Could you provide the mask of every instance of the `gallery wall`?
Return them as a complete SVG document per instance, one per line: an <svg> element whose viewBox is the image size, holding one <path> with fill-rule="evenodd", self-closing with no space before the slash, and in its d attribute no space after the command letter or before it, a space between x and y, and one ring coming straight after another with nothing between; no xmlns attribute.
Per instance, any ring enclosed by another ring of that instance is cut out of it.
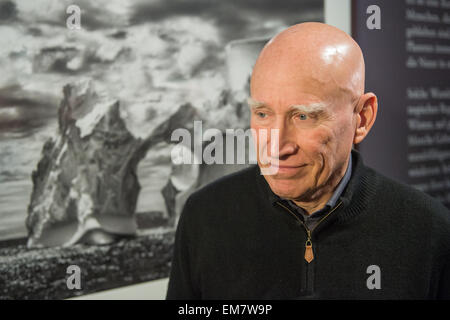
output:
<svg viewBox="0 0 450 320"><path fill-rule="evenodd" d="M414 0L398 1L362 1L353 1L353 35L364 52L366 67L366 91L375 93L378 98L378 116L373 129L360 148L366 162L387 176L425 192L437 199L450 208L450 44L450 7L447 2Z"/></svg>

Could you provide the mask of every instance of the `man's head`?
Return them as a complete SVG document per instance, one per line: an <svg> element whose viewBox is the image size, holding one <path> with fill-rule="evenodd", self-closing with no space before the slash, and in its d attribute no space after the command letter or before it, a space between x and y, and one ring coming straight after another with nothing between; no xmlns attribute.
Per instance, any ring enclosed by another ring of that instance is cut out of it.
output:
<svg viewBox="0 0 450 320"><path fill-rule="evenodd" d="M302 23L288 28L269 41L261 52L253 69L250 87L251 127L257 131L261 129L279 129L279 154L278 173L273 175L264 175L274 193L284 198L291 199L305 207L311 206L311 210L325 203L344 174L346 169L352 145L362 142L375 121L377 109L377 99L373 93L364 93L364 62L361 50L354 40L344 32L334 27L320 23Z"/></svg>

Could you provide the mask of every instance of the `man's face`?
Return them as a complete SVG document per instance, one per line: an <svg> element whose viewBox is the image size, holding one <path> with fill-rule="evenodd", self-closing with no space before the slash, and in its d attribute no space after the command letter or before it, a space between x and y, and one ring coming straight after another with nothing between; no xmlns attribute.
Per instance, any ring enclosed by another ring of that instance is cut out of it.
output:
<svg viewBox="0 0 450 320"><path fill-rule="evenodd" d="M306 79L303 81L294 81L295 85L291 85L292 81L283 82L271 81L260 81L252 86L251 105L251 128L256 130L257 136L260 129L265 129L269 131L269 138L271 129L279 129L279 152L278 173L271 175L264 175L274 194L284 198L301 201L314 201L324 194L332 191L339 179L344 174L349 154L352 146L356 123L356 118L353 112L353 106L349 99L343 94L339 94L338 90L329 90ZM263 147L264 142L256 139L258 148ZM258 157L258 163L260 167L264 166ZM269 140L268 150L274 142Z"/></svg>

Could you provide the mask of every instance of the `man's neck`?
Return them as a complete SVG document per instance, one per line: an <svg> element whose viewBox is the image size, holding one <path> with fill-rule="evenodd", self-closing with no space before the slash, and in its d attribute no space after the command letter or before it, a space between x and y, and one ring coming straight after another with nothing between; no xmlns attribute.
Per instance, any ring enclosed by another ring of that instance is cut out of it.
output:
<svg viewBox="0 0 450 320"><path fill-rule="evenodd" d="M295 204L303 209L307 215L310 215L315 212L323 208L330 199L333 193L333 189L331 192L328 192L322 195L319 200L313 201L315 200L304 201L292 200Z"/></svg>

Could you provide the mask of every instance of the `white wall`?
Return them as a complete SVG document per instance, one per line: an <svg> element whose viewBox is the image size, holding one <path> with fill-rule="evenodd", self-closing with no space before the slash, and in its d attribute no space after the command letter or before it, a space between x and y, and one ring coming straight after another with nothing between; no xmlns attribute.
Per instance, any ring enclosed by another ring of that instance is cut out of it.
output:
<svg viewBox="0 0 450 320"><path fill-rule="evenodd" d="M324 9L325 23L332 25L342 30L351 35L351 0L324 0Z"/></svg>

